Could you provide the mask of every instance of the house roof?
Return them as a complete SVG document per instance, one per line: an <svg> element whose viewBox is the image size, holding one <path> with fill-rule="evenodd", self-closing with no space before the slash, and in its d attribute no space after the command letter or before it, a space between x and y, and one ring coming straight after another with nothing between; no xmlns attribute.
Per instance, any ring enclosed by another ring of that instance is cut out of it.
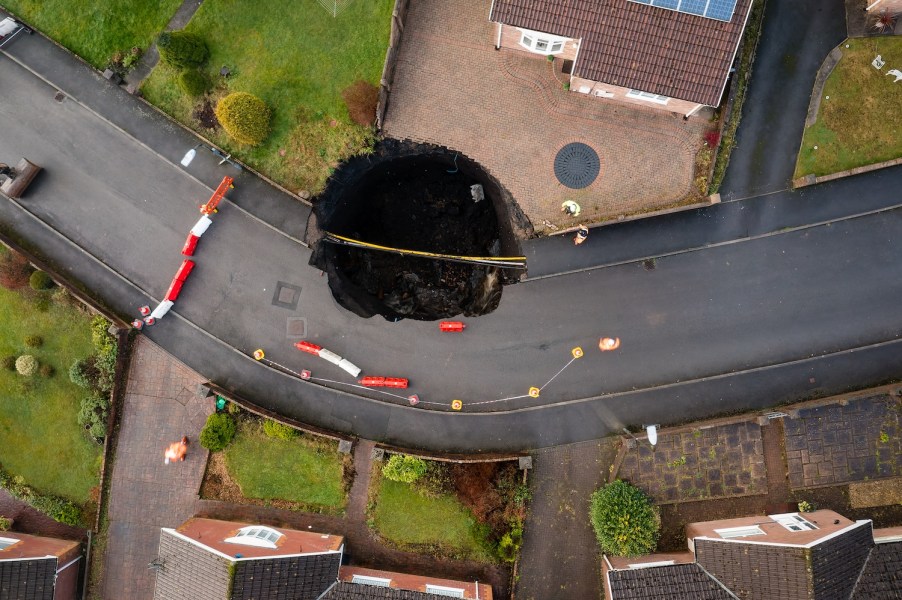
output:
<svg viewBox="0 0 902 600"><path fill-rule="evenodd" d="M852 600L868 600L878 598L892 598L893 594L902 595L902 542L892 542L890 543L878 543L872 548L864 569L856 585L852 596Z"/></svg>
<svg viewBox="0 0 902 600"><path fill-rule="evenodd" d="M617 600L682 600L686 598L692 598L696 600L732 600L736 598L726 590L695 563L608 571L608 576L612 597Z"/></svg>
<svg viewBox="0 0 902 600"><path fill-rule="evenodd" d="M753 0L738 0L731 21L726 22L623 0L494 0L490 20L508 25L582 40L574 66L573 76L713 106L719 105L727 77Z"/></svg>
<svg viewBox="0 0 902 600"><path fill-rule="evenodd" d="M337 579L341 558L339 552L267 558L229 558L195 540L188 539L181 533L164 528L161 532L159 555L162 566L158 569L154 596L155 600L180 600L187 597L196 600L314 600Z"/></svg>
<svg viewBox="0 0 902 600"><path fill-rule="evenodd" d="M53 600L57 561L56 557L41 558L18 560L6 560L0 561L0 598L7 600Z"/></svg>
<svg viewBox="0 0 902 600"><path fill-rule="evenodd" d="M397 588L375 586L338 581L316 600L447 600L447 596L443 596L419 591L408 590Z"/></svg>
<svg viewBox="0 0 902 600"><path fill-rule="evenodd" d="M806 545L772 544L735 539L723 540L708 538L695 538L696 562L739 598L767 598L773 600L789 600L808 599L819 600L848 599L874 542L870 522L862 521L845 530L818 542Z"/></svg>

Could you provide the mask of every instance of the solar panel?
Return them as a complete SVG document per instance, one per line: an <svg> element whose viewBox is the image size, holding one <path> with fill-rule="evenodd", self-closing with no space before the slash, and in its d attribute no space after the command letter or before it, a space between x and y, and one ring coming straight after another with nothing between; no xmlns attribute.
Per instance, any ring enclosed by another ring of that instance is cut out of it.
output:
<svg viewBox="0 0 902 600"><path fill-rule="evenodd" d="M737 0L629 0L638 3L704 17L727 22L731 21Z"/></svg>

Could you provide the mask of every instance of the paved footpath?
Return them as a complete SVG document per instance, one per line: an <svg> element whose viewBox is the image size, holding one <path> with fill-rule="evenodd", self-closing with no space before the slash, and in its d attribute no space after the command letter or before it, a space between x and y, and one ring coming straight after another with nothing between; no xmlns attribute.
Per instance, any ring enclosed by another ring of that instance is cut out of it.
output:
<svg viewBox="0 0 902 600"><path fill-rule="evenodd" d="M109 500L109 536L104 558L103 597L111 600L118 599L140 600L152 598L155 582L153 572L146 567L157 555L160 527L177 527L195 513L195 505L208 454L197 442L198 434L212 408L211 402L195 397L196 385L206 380L180 363L144 336L139 336L134 345L114 462ZM186 462L167 465L162 460L166 444L179 439L188 434L190 444Z"/></svg>

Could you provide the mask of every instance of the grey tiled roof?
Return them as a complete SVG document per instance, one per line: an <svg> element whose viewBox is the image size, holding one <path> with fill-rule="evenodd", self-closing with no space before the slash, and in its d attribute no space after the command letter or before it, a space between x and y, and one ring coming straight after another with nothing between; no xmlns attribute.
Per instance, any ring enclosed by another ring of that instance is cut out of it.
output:
<svg viewBox="0 0 902 600"><path fill-rule="evenodd" d="M761 544L731 540L695 539L696 562L726 587L740 598L778 600L848 600L856 580L861 572L873 541L870 523L865 523L845 533L809 548Z"/></svg>
<svg viewBox="0 0 902 600"><path fill-rule="evenodd" d="M608 575L613 600L683 600L689 598L696 600L731 600L735 598L695 563L610 571Z"/></svg>
<svg viewBox="0 0 902 600"><path fill-rule="evenodd" d="M871 550L870 555L852 596L852 600L897 600L902 599L902 542L878 543Z"/></svg>
<svg viewBox="0 0 902 600"><path fill-rule="evenodd" d="M8 560L0 561L0 597L4 600L53 600L57 559L53 557L25 560Z"/></svg>
<svg viewBox="0 0 902 600"><path fill-rule="evenodd" d="M239 561L236 566L231 600L316 600L338 577L341 559L341 553L324 554L273 559L262 559Z"/></svg>
<svg viewBox="0 0 902 600"><path fill-rule="evenodd" d="M317 600L447 600L447 596L442 596L424 592L385 587L367 585L348 582L338 582Z"/></svg>
<svg viewBox="0 0 902 600"><path fill-rule="evenodd" d="M582 40L572 75L580 77L713 106L719 105L722 89L743 31L751 0L738 0L730 23L622 0L495 0L490 20L514 26Z"/></svg>
<svg viewBox="0 0 902 600"><path fill-rule="evenodd" d="M162 529L158 556L164 564L156 573L154 600L181 600L188 598L195 600L227 600L229 587L229 561L222 557L177 536Z"/></svg>

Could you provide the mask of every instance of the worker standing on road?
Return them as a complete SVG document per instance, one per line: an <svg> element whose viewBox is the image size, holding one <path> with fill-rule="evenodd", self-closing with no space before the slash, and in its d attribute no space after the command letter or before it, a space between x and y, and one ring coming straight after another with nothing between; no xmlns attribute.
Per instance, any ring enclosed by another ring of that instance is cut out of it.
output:
<svg viewBox="0 0 902 600"><path fill-rule="evenodd" d="M579 245L583 243L587 239L589 232L588 228L584 225L580 225L573 240L574 245Z"/></svg>

